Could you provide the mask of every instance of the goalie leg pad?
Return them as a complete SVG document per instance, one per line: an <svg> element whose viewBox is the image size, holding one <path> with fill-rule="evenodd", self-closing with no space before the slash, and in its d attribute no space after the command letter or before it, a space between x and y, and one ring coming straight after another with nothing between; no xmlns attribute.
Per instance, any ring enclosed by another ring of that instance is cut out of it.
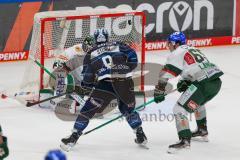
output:
<svg viewBox="0 0 240 160"><path fill-rule="evenodd" d="M39 96L40 100L42 100L52 97L54 95L54 91L51 89L43 89L39 91ZM53 100L49 100L51 101L44 102L39 104L39 107L44 108L54 109L56 104L55 103Z"/></svg>
<svg viewBox="0 0 240 160"><path fill-rule="evenodd" d="M60 95L66 92L69 93L73 92L75 89L75 83L74 78L72 75L68 74L67 76L65 72L58 72L56 75L56 80L55 89L56 95Z"/></svg>

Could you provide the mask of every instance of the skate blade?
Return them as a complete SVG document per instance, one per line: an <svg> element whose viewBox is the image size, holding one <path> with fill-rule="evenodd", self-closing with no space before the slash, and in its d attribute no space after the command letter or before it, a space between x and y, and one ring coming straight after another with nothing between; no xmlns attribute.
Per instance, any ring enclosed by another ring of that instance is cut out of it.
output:
<svg viewBox="0 0 240 160"><path fill-rule="evenodd" d="M145 144L138 144L140 148L142 148L147 150L151 149Z"/></svg>
<svg viewBox="0 0 240 160"><path fill-rule="evenodd" d="M142 143L137 143L135 140L135 144L136 142L140 148L147 149L147 150L150 149L147 145L148 141L146 140Z"/></svg>
<svg viewBox="0 0 240 160"><path fill-rule="evenodd" d="M209 142L208 136L204 136L200 137L192 137L191 140L199 142Z"/></svg>
<svg viewBox="0 0 240 160"><path fill-rule="evenodd" d="M74 146L70 145L66 145L62 143L61 145L60 143L60 148L64 151L69 152L72 148Z"/></svg>
<svg viewBox="0 0 240 160"><path fill-rule="evenodd" d="M183 148L177 148L179 149L175 148L168 148L167 153L170 154L175 154L179 152L180 151L186 150L184 151L186 151L190 149L190 146L187 146Z"/></svg>

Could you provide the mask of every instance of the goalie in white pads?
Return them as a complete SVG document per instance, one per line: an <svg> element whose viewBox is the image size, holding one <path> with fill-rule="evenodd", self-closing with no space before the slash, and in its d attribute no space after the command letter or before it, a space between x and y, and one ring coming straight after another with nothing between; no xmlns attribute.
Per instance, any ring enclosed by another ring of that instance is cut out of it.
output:
<svg viewBox="0 0 240 160"><path fill-rule="evenodd" d="M211 63L201 51L197 48L186 45L186 40L185 35L181 32L175 32L169 36L168 41L168 46L171 54L168 58L166 63L163 68L160 72L160 76L159 81L155 88L154 95L154 99L156 103L164 101L165 88L168 80L177 76L180 75L182 79L178 82L177 86L178 92L183 92L173 109L174 114L179 138L180 141L177 143L169 146L169 153L173 153L176 149L189 148L190 146L190 142L192 137L205 137L208 135L206 113L205 104L210 100L217 95L221 87L221 81L219 77L223 75L223 73L215 64ZM190 131L188 118L187 117L188 113L195 113L196 120L197 126L197 130L193 132Z"/></svg>
<svg viewBox="0 0 240 160"><path fill-rule="evenodd" d="M44 89L40 90L40 100L45 99L51 97L55 94L60 95L66 92L72 92L74 89L80 95L82 95L82 97L89 92L82 89L81 88L82 74L81 74L83 67L83 60L86 52L87 52L92 48L93 42L93 38L89 36L84 39L84 40L82 44L77 44L67 49L61 54L57 56L54 63L53 62L53 66L54 72L53 70L52 74L54 78L50 76L48 84L51 89ZM45 108L55 108L57 103L58 107L60 105L65 105L62 107L70 106L70 111L72 111L76 112L76 107L81 108L77 102L68 96L66 98L62 99L61 98L54 101L50 101L42 103L38 106Z"/></svg>

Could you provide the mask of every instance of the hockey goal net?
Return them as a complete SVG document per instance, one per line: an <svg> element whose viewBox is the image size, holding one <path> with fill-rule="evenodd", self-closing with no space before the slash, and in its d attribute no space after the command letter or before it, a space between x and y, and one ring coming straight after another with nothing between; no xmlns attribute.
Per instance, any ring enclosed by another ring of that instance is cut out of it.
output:
<svg viewBox="0 0 240 160"><path fill-rule="evenodd" d="M126 43L135 49L137 53L139 62L138 69L135 73L134 80L137 87L135 89L142 92L144 89L143 67L145 59L145 17L143 12L129 11L103 10L84 11L72 10L66 11L50 11L37 13L34 18L34 24L33 29L28 63L21 88L26 90L37 91L48 86L48 82L49 74L36 64L37 62L50 72L53 70L53 63L56 55L63 53L65 49L69 48L77 44L81 44L86 37L93 34L97 28L104 28L108 30L109 34L109 41L118 41Z"/></svg>

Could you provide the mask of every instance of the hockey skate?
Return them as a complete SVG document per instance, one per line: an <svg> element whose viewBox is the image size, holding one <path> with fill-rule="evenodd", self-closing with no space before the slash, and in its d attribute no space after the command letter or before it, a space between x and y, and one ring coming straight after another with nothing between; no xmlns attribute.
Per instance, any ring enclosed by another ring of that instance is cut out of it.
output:
<svg viewBox="0 0 240 160"><path fill-rule="evenodd" d="M203 127L199 127L196 131L192 132L192 140L202 142L208 142L209 141L208 137L208 133L207 128L206 126L201 126Z"/></svg>
<svg viewBox="0 0 240 160"><path fill-rule="evenodd" d="M141 147L146 148L144 149L149 149L146 145L148 141L147 142L147 138L144 132L143 131L142 127L138 127L135 131L136 135L135 142L137 144Z"/></svg>
<svg viewBox="0 0 240 160"><path fill-rule="evenodd" d="M62 150L63 149L64 151L68 151L67 152L71 150L71 148L73 148L76 144L77 140L78 140L82 133L74 132L70 135L71 136L62 139L61 142L62 142L60 146Z"/></svg>
<svg viewBox="0 0 240 160"><path fill-rule="evenodd" d="M172 154L177 152L178 150L183 149L190 149L190 143L191 139L189 138L181 138L180 141L175 144L170 145L168 148L168 149L167 153Z"/></svg>

